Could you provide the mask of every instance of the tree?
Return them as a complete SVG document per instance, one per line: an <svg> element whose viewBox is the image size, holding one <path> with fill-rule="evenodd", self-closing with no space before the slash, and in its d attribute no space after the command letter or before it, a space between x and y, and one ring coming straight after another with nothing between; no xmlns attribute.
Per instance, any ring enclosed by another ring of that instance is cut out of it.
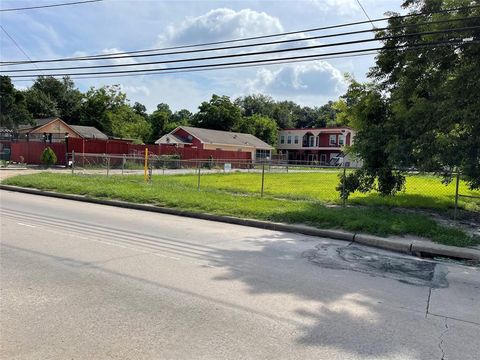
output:
<svg viewBox="0 0 480 360"><path fill-rule="evenodd" d="M282 101L276 103L273 109L272 118L276 121L279 128L283 129L296 127L298 120L298 114L301 110L301 107L297 104L291 101Z"/></svg>
<svg viewBox="0 0 480 360"><path fill-rule="evenodd" d="M352 192L356 191L367 192L375 188L383 195L390 195L403 189L405 184L405 178L397 169L403 163L390 155L389 148L389 142L397 129L389 123L391 112L388 98L381 91L378 86L371 84L361 84L352 80L348 90L344 96L345 102L350 104L345 110L346 116L352 119L351 124L356 131L355 142L352 148L355 153L361 156L363 163L362 169L355 171L342 180L338 188L345 199ZM345 193L341 190L345 188Z"/></svg>
<svg viewBox="0 0 480 360"><path fill-rule="evenodd" d="M261 94L254 94L241 97L240 97L235 100L235 104L241 108L243 116L261 115L265 116L272 117L275 104L275 101L269 96Z"/></svg>
<svg viewBox="0 0 480 360"><path fill-rule="evenodd" d="M83 97L82 93L77 89L76 89L73 81L68 77L64 77L60 80L50 76L39 76L33 84L30 90L34 90L30 94L36 97L48 98L56 110L54 116L58 116L68 123L73 124L78 124L80 120ZM34 97L31 101L35 102Z"/></svg>
<svg viewBox="0 0 480 360"><path fill-rule="evenodd" d="M157 140L160 136L166 133L165 129L169 122L172 115L172 111L170 109L169 105L164 103L157 104L157 109L149 117L149 121L151 125L151 132L150 141L153 142Z"/></svg>
<svg viewBox="0 0 480 360"><path fill-rule="evenodd" d="M55 102L48 95L43 92L33 88L30 88L24 92L26 103L27 108L34 118L40 118L55 117L60 115L60 113Z"/></svg>
<svg viewBox="0 0 480 360"><path fill-rule="evenodd" d="M185 109L182 109L172 114L170 121L176 123L184 125L188 125L192 122L193 115L189 110Z"/></svg>
<svg viewBox="0 0 480 360"><path fill-rule="evenodd" d="M370 76L380 83L384 91L389 91L392 116L389 123L395 126L395 137L388 143L390 156L405 165L411 165L424 170L460 170L472 187L480 188L480 103L478 99L478 85L480 81L480 68L477 63L480 56L480 45L466 42L459 45L451 46L420 48L412 51L400 50L392 52L384 50L379 53L376 65L372 70ZM402 35L411 32L415 32L420 22L480 16L480 8L465 8L460 11L394 20L390 21L388 30L378 36ZM424 1L410 0L404 3L404 7L425 12L469 5L469 2L461 0L438 1L428 0ZM434 30L466 27L478 25L478 19L467 20L437 24ZM423 41L442 41L450 39L452 35L435 34L423 36ZM478 38L480 32L478 28L473 30L460 32L462 38ZM413 37L402 40L402 44L413 45L419 41ZM392 39L384 42L386 47L398 44L399 39ZM403 25L410 25L406 28L397 29L398 21Z"/></svg>
<svg viewBox="0 0 480 360"><path fill-rule="evenodd" d="M332 103L332 110L334 111L334 115L333 119L329 122L327 122L327 126L346 126L350 124L350 116L348 110L348 105L345 99L340 99Z"/></svg>
<svg viewBox="0 0 480 360"><path fill-rule="evenodd" d="M317 118L315 122L314 127L328 127L335 126L336 124L337 111L335 108L334 102L333 101L329 101L328 103L323 105L318 108L317 109Z"/></svg>
<svg viewBox="0 0 480 360"><path fill-rule="evenodd" d="M394 192L404 181L391 169L408 167L444 173L448 179L453 171L459 170L472 188L480 188L480 104L478 97L480 45L466 41L455 45L418 47L417 43L446 41L458 38L477 38L480 34L480 29L463 30L458 34L435 34L398 37L408 34L426 31L477 26L480 9L466 7L471 2L460 0L408 0L402 5L411 11L428 13L425 15L390 19L387 30L376 33L378 37L390 37L384 41L384 49L378 53L376 64L368 74L375 84L360 85L353 81L344 100L351 111L353 127L358 131L353 149L366 161L358 179L376 178L379 187L385 189L384 193ZM419 24L430 21L466 18L472 18L467 20L439 23L427 27ZM462 10L433 14L429 12L455 7L464 7ZM374 183L370 181L365 184L373 187ZM392 48L401 45L397 50Z"/></svg>
<svg viewBox="0 0 480 360"><path fill-rule="evenodd" d="M126 104L114 108L113 110L107 111L106 115L108 118L112 128L112 134L117 137L137 139L144 141L148 141L150 137L151 129L150 123L143 117L135 112L133 108Z"/></svg>
<svg viewBox="0 0 480 360"><path fill-rule="evenodd" d="M277 125L275 121L265 116L255 114L249 117L243 117L239 124L235 129L235 131L246 133L254 135L267 143L271 145L275 145L277 136Z"/></svg>
<svg viewBox="0 0 480 360"><path fill-rule="evenodd" d="M126 94L122 92L119 85L113 85L111 86L104 86L97 89L93 87L89 89L85 95L85 99L81 111L81 116L80 121L82 125L93 126L106 133L111 135L113 134L112 130L111 117L107 116L108 112L113 112L119 108L127 104Z"/></svg>
<svg viewBox="0 0 480 360"><path fill-rule="evenodd" d="M132 108L135 113L145 118L146 120L148 117L147 111L146 106L138 102L135 102Z"/></svg>
<svg viewBox="0 0 480 360"><path fill-rule="evenodd" d="M164 126L163 131L164 133L168 133L172 131L176 128L180 126L190 126L192 121L193 115L189 110L185 109L180 109L182 110L177 111L171 115L168 123Z"/></svg>
<svg viewBox="0 0 480 360"><path fill-rule="evenodd" d="M49 166L54 165L57 163L57 158L55 153L50 147L46 147L42 153L41 156L41 161L45 166Z"/></svg>
<svg viewBox="0 0 480 360"><path fill-rule="evenodd" d="M199 112L196 113L193 118L193 125L204 128L229 131L236 127L241 120L242 116L240 107L231 102L229 96L223 96L213 95L209 102L203 102L199 107Z"/></svg>
<svg viewBox="0 0 480 360"><path fill-rule="evenodd" d="M32 116L28 111L24 95L23 93L15 89L9 76L0 76L0 126L10 128L15 128L20 124L27 124L32 122Z"/></svg>

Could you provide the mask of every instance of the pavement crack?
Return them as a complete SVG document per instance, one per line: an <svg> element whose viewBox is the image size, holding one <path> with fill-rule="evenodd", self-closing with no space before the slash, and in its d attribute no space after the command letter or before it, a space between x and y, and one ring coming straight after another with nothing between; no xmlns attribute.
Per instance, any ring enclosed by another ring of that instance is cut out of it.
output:
<svg viewBox="0 0 480 360"><path fill-rule="evenodd" d="M441 356L440 360L446 360L446 356L444 346L444 341L445 343L444 337L448 331L449 330L448 325L447 318L445 318L445 323L444 321L445 326L445 330L442 333L439 338L440 342L439 342L438 346L441 352Z"/></svg>
<svg viewBox="0 0 480 360"><path fill-rule="evenodd" d="M429 287L429 289L427 301L425 315L425 317L426 319L429 313L430 299L431 299L432 287Z"/></svg>

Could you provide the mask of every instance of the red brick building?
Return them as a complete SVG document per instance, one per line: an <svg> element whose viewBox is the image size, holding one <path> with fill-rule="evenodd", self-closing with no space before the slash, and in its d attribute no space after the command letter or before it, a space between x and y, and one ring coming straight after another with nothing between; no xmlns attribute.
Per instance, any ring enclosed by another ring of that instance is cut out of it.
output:
<svg viewBox="0 0 480 360"><path fill-rule="evenodd" d="M344 156L344 149L352 144L355 136L354 132L351 128L345 127L338 127L334 128L317 128L295 129L288 129L280 130L278 136L278 151L284 158L291 162L299 162L317 163L321 165L337 165L339 161L341 162Z"/></svg>

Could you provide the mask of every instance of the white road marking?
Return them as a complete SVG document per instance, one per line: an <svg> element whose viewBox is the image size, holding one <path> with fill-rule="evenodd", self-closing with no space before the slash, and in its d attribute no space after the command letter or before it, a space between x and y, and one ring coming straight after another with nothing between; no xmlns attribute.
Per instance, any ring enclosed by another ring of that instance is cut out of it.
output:
<svg viewBox="0 0 480 360"><path fill-rule="evenodd" d="M18 225L25 226L33 228L36 228L36 226L32 225L19 222L17 222Z"/></svg>

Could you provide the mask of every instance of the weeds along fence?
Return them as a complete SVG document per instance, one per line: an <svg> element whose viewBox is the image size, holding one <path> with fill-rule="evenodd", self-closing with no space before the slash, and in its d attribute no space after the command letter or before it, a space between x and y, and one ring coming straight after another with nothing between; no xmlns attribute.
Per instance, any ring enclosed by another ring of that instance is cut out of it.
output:
<svg viewBox="0 0 480 360"><path fill-rule="evenodd" d="M212 191L244 196L274 197L290 201L303 200L338 206L356 205L363 206L388 206L404 208L441 210L455 218L465 213L480 215L480 191L470 190L459 174L454 174L451 182L444 184L441 176L432 173L404 172L406 179L405 189L392 196L382 196L375 191L364 193L355 192L347 198L341 196L344 192L340 180L356 169L339 166L321 166L306 163L294 165L279 161L261 161L218 159L210 158L206 159L182 160L174 156L150 155L146 162L143 156L135 155L75 154L69 156L72 174L85 175L128 176L128 182L146 183L158 189L167 188L173 191L191 190Z"/></svg>

